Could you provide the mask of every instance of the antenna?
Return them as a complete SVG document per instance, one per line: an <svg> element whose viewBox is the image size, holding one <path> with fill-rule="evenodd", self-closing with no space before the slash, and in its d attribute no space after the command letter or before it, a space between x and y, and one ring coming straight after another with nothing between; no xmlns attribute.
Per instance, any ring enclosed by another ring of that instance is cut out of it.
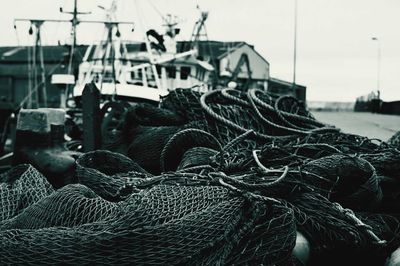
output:
<svg viewBox="0 0 400 266"><path fill-rule="evenodd" d="M198 43L200 41L201 37L205 37L206 40L208 40L208 37L207 32L205 26L205 21L207 20L209 12L207 11L202 11L199 6L198 4L197 6L198 11L199 9L200 15L200 16L198 20L197 20L193 29L192 35L189 44L189 49L193 49Z"/></svg>
<svg viewBox="0 0 400 266"><path fill-rule="evenodd" d="M73 46L76 46L76 30L77 26L80 22L78 18L78 15L87 15L92 13L90 12L79 12L78 9L77 0L74 0L74 8L72 12L70 11L64 11L62 7L60 7L60 12L66 14L72 14L73 16L73 18L71 20L72 28Z"/></svg>

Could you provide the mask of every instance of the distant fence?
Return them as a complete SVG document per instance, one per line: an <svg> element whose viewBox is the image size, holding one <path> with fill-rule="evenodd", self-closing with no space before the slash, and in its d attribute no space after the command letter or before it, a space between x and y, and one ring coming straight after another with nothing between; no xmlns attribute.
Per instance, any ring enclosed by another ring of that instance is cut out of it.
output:
<svg viewBox="0 0 400 266"><path fill-rule="evenodd" d="M311 111L335 111L333 112L342 111L353 111L354 109L354 102L331 102L313 101L307 101L307 108Z"/></svg>

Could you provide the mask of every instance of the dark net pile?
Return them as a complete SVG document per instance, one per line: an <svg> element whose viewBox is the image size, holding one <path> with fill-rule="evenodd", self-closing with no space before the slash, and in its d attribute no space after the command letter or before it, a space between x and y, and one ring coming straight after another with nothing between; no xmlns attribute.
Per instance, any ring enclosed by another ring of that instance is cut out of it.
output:
<svg viewBox="0 0 400 266"><path fill-rule="evenodd" d="M5 173L0 176L0 221L8 220L22 212L27 208L51 194L54 190L43 175L30 165L23 164L16 167Z"/></svg>
<svg viewBox="0 0 400 266"><path fill-rule="evenodd" d="M295 225L293 213L283 203L265 198L257 200L247 196L234 193L211 180L194 181L195 175L190 176L175 173L171 178L163 177L155 177L143 180L136 185L139 189L124 200L114 203L102 199L84 185L68 185L34 204L5 224L1 228L0 258L2 262L12 264L57 264L64 263L73 265L80 264L136 264L140 265L201 264L211 265L218 264L265 263L272 264L291 261L291 253L295 240Z"/></svg>
<svg viewBox="0 0 400 266"><path fill-rule="evenodd" d="M184 265L300 265L305 262L293 255L297 232L305 236L310 245L310 257L307 265L383 265L387 257L400 246L400 152L394 142L387 143L356 135L345 134L314 119L301 102L290 96L277 96L258 90L243 92L227 89L201 94L192 90L177 89L163 99L160 107L138 104L128 109L112 131L113 138L104 141L102 150L86 153L77 159L74 183L55 190L44 176L28 165L20 165L0 177L0 261L4 264L83 264Z"/></svg>

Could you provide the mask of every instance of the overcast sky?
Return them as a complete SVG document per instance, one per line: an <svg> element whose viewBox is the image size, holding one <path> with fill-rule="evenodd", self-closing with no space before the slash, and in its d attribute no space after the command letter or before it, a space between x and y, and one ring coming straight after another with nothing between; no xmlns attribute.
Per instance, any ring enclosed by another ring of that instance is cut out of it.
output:
<svg viewBox="0 0 400 266"><path fill-rule="evenodd" d="M354 101L356 97L377 89L377 59L378 43L381 47L381 72L380 81L382 98L387 101L400 100L400 0L298 0L298 36L296 81L308 87L307 96L308 100L336 101ZM162 19L159 13L172 13L181 17L181 39L188 39L199 14L196 5L210 12L209 17L206 23L209 39L224 41L244 41L255 46L255 49L270 62L271 76L292 82L293 72L294 0L135 0L120 0L117 15L118 19L137 22L135 32L126 27L122 30L122 37L127 40L143 40L140 24L147 28L155 28L161 30ZM27 45L33 43L32 37L28 37L28 24L18 23L16 31L13 27L13 18L39 18L69 19L68 15L59 14L59 7L63 6L65 10L72 8L73 0L3 0L0 12L0 46L15 45ZM55 24L45 24L43 28L43 44L68 43L68 25ZM110 6L110 0L78 0L80 11L92 11L93 15L85 16L85 19L102 19L105 13L97 5ZM78 37L79 43L88 43L101 37L102 29L98 26L83 25L79 26ZM370 39L377 36L379 42Z"/></svg>

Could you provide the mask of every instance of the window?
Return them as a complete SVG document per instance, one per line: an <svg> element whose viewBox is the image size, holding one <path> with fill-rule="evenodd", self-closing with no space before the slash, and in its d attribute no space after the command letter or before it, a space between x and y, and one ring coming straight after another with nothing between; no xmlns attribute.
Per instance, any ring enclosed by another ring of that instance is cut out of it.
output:
<svg viewBox="0 0 400 266"><path fill-rule="evenodd" d="M162 71L161 67L162 69L161 65L156 65L156 69L159 76L161 76Z"/></svg>
<svg viewBox="0 0 400 266"><path fill-rule="evenodd" d="M106 71L104 74L104 81L108 82L110 81L114 81L114 77L115 78L112 72L110 71Z"/></svg>
<svg viewBox="0 0 400 266"><path fill-rule="evenodd" d="M205 75L204 70L200 69L197 69L196 78L199 80L203 80L204 78L204 73Z"/></svg>
<svg viewBox="0 0 400 266"><path fill-rule="evenodd" d="M143 70L142 69L138 69L137 72L137 79L138 79L142 80L143 76Z"/></svg>
<svg viewBox="0 0 400 266"><path fill-rule="evenodd" d="M176 77L176 67L174 66L168 66L167 68L166 66L167 77L173 79L177 78Z"/></svg>
<svg viewBox="0 0 400 266"><path fill-rule="evenodd" d="M183 80L187 80L190 75L191 69L190 67L181 67L180 76L181 79Z"/></svg>

